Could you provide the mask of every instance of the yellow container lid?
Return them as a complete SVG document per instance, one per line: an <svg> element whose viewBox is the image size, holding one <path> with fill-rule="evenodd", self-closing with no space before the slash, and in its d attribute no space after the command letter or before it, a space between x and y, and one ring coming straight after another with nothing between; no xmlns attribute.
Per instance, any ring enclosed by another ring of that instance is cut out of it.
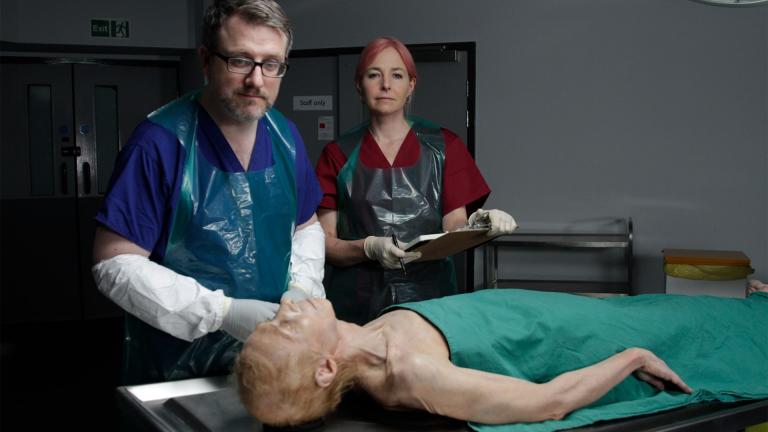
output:
<svg viewBox="0 0 768 432"><path fill-rule="evenodd" d="M740 251L718 250L671 249L663 249L664 264L708 265L735 266L750 266L750 258Z"/></svg>

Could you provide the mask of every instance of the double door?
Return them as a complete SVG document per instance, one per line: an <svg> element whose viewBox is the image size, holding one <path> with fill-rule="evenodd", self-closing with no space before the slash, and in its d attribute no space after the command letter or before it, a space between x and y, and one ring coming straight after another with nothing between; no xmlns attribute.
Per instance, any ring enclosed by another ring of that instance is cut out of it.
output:
<svg viewBox="0 0 768 432"><path fill-rule="evenodd" d="M120 310L97 291L91 273L91 249L96 225L93 219L106 191L117 154L134 128L150 111L177 97L177 62L116 64L49 62L23 58L4 58L1 74L3 102L0 106L0 243L2 266L0 273L0 304L3 323L47 322L118 316Z"/></svg>

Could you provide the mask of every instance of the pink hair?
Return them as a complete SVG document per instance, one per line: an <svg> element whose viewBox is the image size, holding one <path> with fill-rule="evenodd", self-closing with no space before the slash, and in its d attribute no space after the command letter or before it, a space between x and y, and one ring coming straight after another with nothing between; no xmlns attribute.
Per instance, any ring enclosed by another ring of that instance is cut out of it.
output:
<svg viewBox="0 0 768 432"><path fill-rule="evenodd" d="M406 67L406 70L411 80L416 80L417 74L415 63L411 54L407 47L398 40L390 37L379 37L370 42L364 49L361 54L355 72L355 83L359 85L365 72L377 55L387 48L392 48L397 51Z"/></svg>

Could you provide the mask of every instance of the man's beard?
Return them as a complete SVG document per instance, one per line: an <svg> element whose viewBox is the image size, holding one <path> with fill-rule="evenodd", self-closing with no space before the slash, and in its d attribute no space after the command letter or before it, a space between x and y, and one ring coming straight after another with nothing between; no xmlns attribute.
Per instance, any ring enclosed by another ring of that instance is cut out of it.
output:
<svg viewBox="0 0 768 432"><path fill-rule="evenodd" d="M271 108L272 104L264 96L265 107L260 106L258 103L246 104L238 103L233 95L224 95L226 96L221 96L220 101L225 110L229 113L232 119L244 123L257 121L264 116L265 112ZM251 110L255 107L255 112ZM241 92L239 89L238 91L233 93ZM243 93L247 93L246 91L242 91Z"/></svg>

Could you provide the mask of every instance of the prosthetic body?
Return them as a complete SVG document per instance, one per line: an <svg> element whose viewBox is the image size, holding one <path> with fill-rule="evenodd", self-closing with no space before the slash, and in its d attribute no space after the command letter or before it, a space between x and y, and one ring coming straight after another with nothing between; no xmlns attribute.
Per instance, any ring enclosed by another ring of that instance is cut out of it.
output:
<svg viewBox="0 0 768 432"><path fill-rule="evenodd" d="M256 357L277 362L275 345L281 345L281 356L295 356L308 349L315 353L305 379L310 390L333 387L336 377L352 369L351 384L365 390L386 407L415 408L472 422L475 428L490 424L548 421L537 430L550 430L587 424L600 420L654 412L705 400L731 401L746 398L768 397L768 382L764 365L766 358L743 362L733 361L733 357L767 357L768 341L757 329L768 325L768 294L760 292L745 300L674 296L641 296L622 298L610 302L565 294L527 292L520 290L487 290L476 293L402 305L412 310L394 309L362 327L336 320L329 303L319 300L297 303L284 302L274 321L261 324L248 340L238 362L242 396L248 410L265 423L299 423L309 420L306 407L293 412L291 402L306 389L294 387L282 395L281 384L274 385L251 364ZM537 321L524 313L539 302L538 312L562 303L572 310L571 315L549 326L546 319ZM485 302L509 310L508 338L498 320L482 321L486 308L475 305ZM603 308L612 318L627 316L613 328L596 334L595 328L605 327L591 307ZM627 344L633 342L664 351L695 391L650 350ZM684 312L683 318L676 320L668 314L669 308ZM649 318L648 322L637 321L636 311ZM654 311L669 317L659 323ZM456 319L456 311L463 308L467 313ZM692 332L689 328L703 325L701 332ZM508 306L521 302L520 311ZM579 340L569 340L579 334L586 335ZM712 345L726 347L720 353ZM720 335L710 330L721 328Z"/></svg>

